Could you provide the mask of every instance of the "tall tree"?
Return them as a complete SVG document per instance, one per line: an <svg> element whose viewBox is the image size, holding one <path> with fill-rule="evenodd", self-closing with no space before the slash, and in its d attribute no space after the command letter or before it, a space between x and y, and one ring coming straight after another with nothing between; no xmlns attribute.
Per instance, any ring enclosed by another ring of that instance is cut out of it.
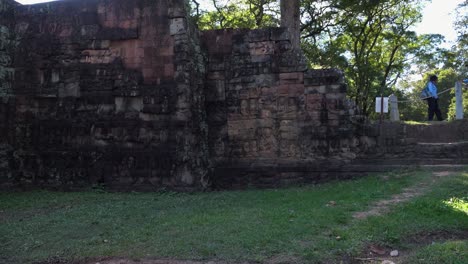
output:
<svg viewBox="0 0 468 264"><path fill-rule="evenodd" d="M468 1L465 1L457 7L457 18L454 26L457 32L458 36L456 44L453 48L452 53L453 51L454 58L453 60L455 69L457 74L457 80L460 80L468 78L468 16ZM464 111L464 117L468 116L468 91L465 90L463 93ZM454 119L455 115L455 98L453 98L449 109L448 116L449 119Z"/></svg>
<svg viewBox="0 0 468 264"><path fill-rule="evenodd" d="M458 34L457 43L454 48L454 52L456 57L455 62L457 66L458 73L464 78L468 78L468 26L467 28L468 22L468 1L463 1L457 8L457 19L455 23L455 28Z"/></svg>
<svg viewBox="0 0 468 264"><path fill-rule="evenodd" d="M301 39L303 49L312 67L330 68L331 67L343 69L349 86L348 96L353 99L363 115L372 115L372 107L374 98L383 92L385 96L391 93L398 80L416 64L423 65L427 62L427 67L419 67L420 71L427 71L433 69L433 65L440 63L440 59L451 57L446 51L436 53L444 56L435 57L433 52L442 38L436 35L424 36L418 36L410 29L420 20L422 5L428 1L404 0L324 0L320 1L314 0L280 0L281 25L291 29L294 44L297 48ZM276 1L256 0L241 0L231 1L225 6L217 5L220 0L212 0L218 11L205 13L200 20L200 24L203 29L228 27L245 27L254 28L273 25L275 20L275 12L266 12L271 3L273 7Z"/></svg>
<svg viewBox="0 0 468 264"><path fill-rule="evenodd" d="M300 32L301 28L300 13L300 0L281 0L281 26L287 28L290 34L292 47L295 49L300 49Z"/></svg>
<svg viewBox="0 0 468 264"><path fill-rule="evenodd" d="M257 27L261 27L264 25L263 22L267 13L273 10L269 9L269 5L273 2L270 0L248 0L247 3L249 7L249 10L252 14L255 20L255 26Z"/></svg>
<svg viewBox="0 0 468 264"><path fill-rule="evenodd" d="M348 94L355 102L364 115L372 115L373 99L383 91L387 96L390 92L389 87L394 86L404 70L411 67L407 57L418 49L414 45L417 39L416 34L409 29L420 19L420 1L413 0L409 1L399 0L377 1L350 0L346 1L330 1L329 12L336 24L321 33L313 48L305 44L306 53L309 57L311 64L322 67L336 67L344 70L350 88ZM309 37L304 41L310 41ZM306 31L310 27L305 27Z"/></svg>

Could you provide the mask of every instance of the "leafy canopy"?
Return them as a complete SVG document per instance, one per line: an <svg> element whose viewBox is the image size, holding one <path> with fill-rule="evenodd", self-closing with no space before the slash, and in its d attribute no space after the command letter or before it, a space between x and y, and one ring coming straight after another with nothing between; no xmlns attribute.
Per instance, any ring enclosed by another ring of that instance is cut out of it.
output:
<svg viewBox="0 0 468 264"><path fill-rule="evenodd" d="M212 0L210 1L215 11L203 11L196 16L199 28L203 30L229 28L256 28L278 26L279 22L278 16L279 12L278 4L276 0L240 0L228 1Z"/></svg>
<svg viewBox="0 0 468 264"><path fill-rule="evenodd" d="M363 115L372 117L374 101L377 96L395 94L401 99L408 99L417 95L425 78L419 81L410 81L416 76L424 77L431 73L447 73L447 83L454 83L458 75L468 77L466 65L468 37L468 15L466 1L458 8L459 18L456 24L459 35L457 45L451 50L441 48L441 44L445 41L442 35L417 35L412 29L421 19L421 10L428 1L406 0L327 0L323 1L311 0L301 0L301 29L302 47L312 68L339 68L344 71L349 88L348 95L358 107ZM210 11L202 11L197 17L200 29L241 28L259 28L279 25L279 1L273 0L211 0L214 9ZM425 105L420 102L407 107L402 105L401 118L413 118L424 121ZM441 105L448 109L451 98L446 102L441 98Z"/></svg>

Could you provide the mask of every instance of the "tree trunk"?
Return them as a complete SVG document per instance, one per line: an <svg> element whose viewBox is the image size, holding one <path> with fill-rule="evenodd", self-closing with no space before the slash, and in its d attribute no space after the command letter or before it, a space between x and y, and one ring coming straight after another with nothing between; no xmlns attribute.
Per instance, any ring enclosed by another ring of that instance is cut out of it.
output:
<svg viewBox="0 0 468 264"><path fill-rule="evenodd" d="M300 0L281 0L281 26L288 28L291 36L291 43L294 49L300 49Z"/></svg>

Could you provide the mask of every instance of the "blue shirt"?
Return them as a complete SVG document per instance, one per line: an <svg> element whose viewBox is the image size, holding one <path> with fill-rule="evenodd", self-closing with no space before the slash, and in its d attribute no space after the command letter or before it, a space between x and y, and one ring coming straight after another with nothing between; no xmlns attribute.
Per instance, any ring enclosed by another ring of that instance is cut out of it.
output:
<svg viewBox="0 0 468 264"><path fill-rule="evenodd" d="M431 97L434 97L436 99L438 98L437 93L437 88L435 84L433 83L435 82L429 82L427 85L427 89Z"/></svg>

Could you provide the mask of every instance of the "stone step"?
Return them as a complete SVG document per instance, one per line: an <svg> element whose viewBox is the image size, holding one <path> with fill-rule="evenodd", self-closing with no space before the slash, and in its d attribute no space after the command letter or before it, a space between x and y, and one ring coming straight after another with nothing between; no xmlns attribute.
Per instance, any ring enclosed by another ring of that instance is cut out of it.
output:
<svg viewBox="0 0 468 264"><path fill-rule="evenodd" d="M442 145L451 146L464 145L468 145L468 141L456 141L454 142L417 142L416 144L420 145L435 146L444 146Z"/></svg>
<svg viewBox="0 0 468 264"><path fill-rule="evenodd" d="M343 169L343 172L361 173L382 172L386 172L394 170L405 169L412 169L417 168L434 170L439 171L445 170L454 171L468 171L468 165L456 164L448 164L426 165L410 165L406 164L402 165L395 164L393 165L351 165Z"/></svg>
<svg viewBox="0 0 468 264"><path fill-rule="evenodd" d="M362 159L356 160L350 164L343 167L344 171L357 172L382 172L399 169L416 168L424 168L434 170L454 170L461 171L465 170L468 171L468 159L421 159L410 158L406 159Z"/></svg>
<svg viewBox="0 0 468 264"><path fill-rule="evenodd" d="M423 165L419 166L420 168L433 170L438 171L443 171L447 170L452 171L463 171L468 172L468 165L456 164L441 164L439 165Z"/></svg>
<svg viewBox="0 0 468 264"><path fill-rule="evenodd" d="M459 165L468 165L468 158L458 158L454 159L448 158L397 158L381 157L383 158L363 159L357 159L350 163L356 165L409 165L413 166L434 165L446 164Z"/></svg>
<svg viewBox="0 0 468 264"><path fill-rule="evenodd" d="M401 145L388 146L380 151L386 152L385 153L384 157L390 159L455 159L464 159L464 160L468 159L468 141L460 141L462 142L438 143L417 143L413 144Z"/></svg>

